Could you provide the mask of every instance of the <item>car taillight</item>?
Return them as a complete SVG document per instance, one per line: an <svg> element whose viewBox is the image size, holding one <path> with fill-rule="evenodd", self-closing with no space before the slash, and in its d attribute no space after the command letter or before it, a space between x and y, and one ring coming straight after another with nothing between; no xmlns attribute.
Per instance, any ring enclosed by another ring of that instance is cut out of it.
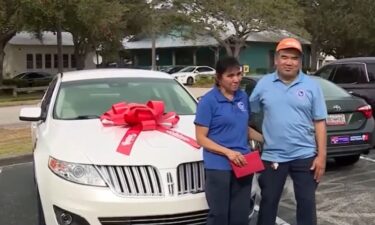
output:
<svg viewBox="0 0 375 225"><path fill-rule="evenodd" d="M370 105L365 105L367 106L363 106L357 109L357 111L358 111L364 114L364 115L367 119L371 118L372 114L372 109Z"/></svg>

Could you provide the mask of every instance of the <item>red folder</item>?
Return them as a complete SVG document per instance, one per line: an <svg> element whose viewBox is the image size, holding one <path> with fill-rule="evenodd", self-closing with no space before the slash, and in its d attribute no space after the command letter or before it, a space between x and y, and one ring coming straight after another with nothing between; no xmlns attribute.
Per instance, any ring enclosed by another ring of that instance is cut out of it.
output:
<svg viewBox="0 0 375 225"><path fill-rule="evenodd" d="M260 171L264 170L265 168L262 161L260 156L259 151L252 151L244 156L247 162L247 165L240 167L236 166L235 164L231 162L231 165L234 173L237 178L243 177Z"/></svg>

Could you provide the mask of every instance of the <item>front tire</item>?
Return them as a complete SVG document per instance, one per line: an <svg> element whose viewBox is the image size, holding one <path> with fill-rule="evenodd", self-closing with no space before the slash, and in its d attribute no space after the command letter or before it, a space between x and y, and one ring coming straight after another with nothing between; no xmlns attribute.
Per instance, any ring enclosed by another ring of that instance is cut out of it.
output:
<svg viewBox="0 0 375 225"><path fill-rule="evenodd" d="M188 77L187 80L187 85L191 86L192 84L193 86L194 81L192 77Z"/></svg>
<svg viewBox="0 0 375 225"><path fill-rule="evenodd" d="M345 156L339 157L335 157L335 161L338 165L345 166L352 165L359 161L360 157L360 155L352 155L350 156Z"/></svg>

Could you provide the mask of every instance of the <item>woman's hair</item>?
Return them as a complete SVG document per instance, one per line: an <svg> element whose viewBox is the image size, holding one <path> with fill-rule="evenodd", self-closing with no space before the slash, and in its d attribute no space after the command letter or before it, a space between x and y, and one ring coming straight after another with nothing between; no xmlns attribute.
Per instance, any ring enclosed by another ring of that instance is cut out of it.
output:
<svg viewBox="0 0 375 225"><path fill-rule="evenodd" d="M228 69L236 67L240 67L240 64L238 60L234 57L228 56L217 61L216 66L216 67L215 85L218 86L219 86L219 82L222 78L223 75Z"/></svg>

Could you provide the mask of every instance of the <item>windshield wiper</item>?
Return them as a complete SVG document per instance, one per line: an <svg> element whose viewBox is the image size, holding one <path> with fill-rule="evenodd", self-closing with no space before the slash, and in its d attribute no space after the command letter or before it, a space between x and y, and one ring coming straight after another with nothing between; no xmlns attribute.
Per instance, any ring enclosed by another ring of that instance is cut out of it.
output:
<svg viewBox="0 0 375 225"><path fill-rule="evenodd" d="M97 115L79 115L79 116L71 118L66 118L69 120L77 120L92 119L96 119L101 117Z"/></svg>

